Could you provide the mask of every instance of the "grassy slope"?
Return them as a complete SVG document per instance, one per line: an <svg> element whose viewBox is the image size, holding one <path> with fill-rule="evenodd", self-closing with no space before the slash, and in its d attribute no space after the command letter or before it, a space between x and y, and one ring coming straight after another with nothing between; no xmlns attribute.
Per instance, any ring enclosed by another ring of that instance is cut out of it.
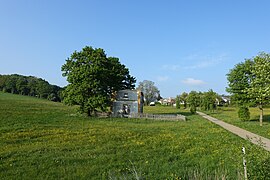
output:
<svg viewBox="0 0 270 180"><path fill-rule="evenodd" d="M43 179L64 178L73 179L77 178L88 179L105 179L117 177L126 178L135 177L134 168L140 177L150 179L160 179L181 177L185 178L197 176L207 179L225 175L231 178L237 177L242 168L242 160L241 149L243 144L247 149L249 162L254 164L249 166L250 174L253 178L257 174L253 169L258 168L261 160L266 158L269 154L263 150L241 139L214 125L198 116L188 116L189 122L171 122L131 119L106 119L88 118L76 116L74 109L61 104L33 98L0 93L0 175L0 179L33 179ZM153 107L145 109L148 112L169 113L178 113L175 109L170 108Z"/></svg>
<svg viewBox="0 0 270 180"><path fill-rule="evenodd" d="M206 113L208 114L219 119L224 120L224 121L237 126L245 129L265 137L268 138L270 138L270 108L265 108L264 111L264 122L262 127L260 127L259 122L259 116L260 112L259 108L249 108L250 110L251 115L251 119L252 120L243 122L244 121L239 120L238 115L237 113L238 109L233 107L222 107L216 112L211 112L213 113L207 112Z"/></svg>

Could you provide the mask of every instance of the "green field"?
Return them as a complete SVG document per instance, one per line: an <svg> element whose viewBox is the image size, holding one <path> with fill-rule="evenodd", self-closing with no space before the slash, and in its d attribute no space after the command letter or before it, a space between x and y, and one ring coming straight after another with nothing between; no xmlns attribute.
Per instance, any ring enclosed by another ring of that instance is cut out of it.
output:
<svg viewBox="0 0 270 180"><path fill-rule="evenodd" d="M244 145L247 150L248 171L250 179L259 178L265 178L270 169L264 164L269 161L270 154L261 148L245 141L196 115L192 115L187 112L170 107L148 107L144 110L149 113L181 113L187 115L188 121L171 122L167 121L157 121L141 119L89 118L77 114L73 107L68 107L62 104L34 98L4 93L0 93L0 179L181 179L220 179L224 177L228 179L243 179L242 154L241 149Z"/></svg>
<svg viewBox="0 0 270 180"><path fill-rule="evenodd" d="M238 109L233 107L221 107L223 108L219 108L219 110L215 112L205 112L208 114L219 119L224 120L224 121L242 128L247 130L265 137L270 139L270 108L265 108L264 111L264 120L263 125L264 126L260 127L259 122L259 118L260 112L259 108L255 107L253 107L249 108L250 112L250 117L251 115L250 121L242 121L238 118L238 114L237 113Z"/></svg>

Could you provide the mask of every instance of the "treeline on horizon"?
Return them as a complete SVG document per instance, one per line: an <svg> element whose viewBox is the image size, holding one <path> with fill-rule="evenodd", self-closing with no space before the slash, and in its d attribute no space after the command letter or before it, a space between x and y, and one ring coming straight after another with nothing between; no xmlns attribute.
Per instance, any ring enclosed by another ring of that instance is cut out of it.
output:
<svg viewBox="0 0 270 180"><path fill-rule="evenodd" d="M52 101L59 102L62 100L61 95L63 88L60 87L56 85L52 85L47 82L46 80L32 76L25 76L16 74L13 74L9 75L0 75L0 91L6 92L8 93L24 95L47 99Z"/></svg>

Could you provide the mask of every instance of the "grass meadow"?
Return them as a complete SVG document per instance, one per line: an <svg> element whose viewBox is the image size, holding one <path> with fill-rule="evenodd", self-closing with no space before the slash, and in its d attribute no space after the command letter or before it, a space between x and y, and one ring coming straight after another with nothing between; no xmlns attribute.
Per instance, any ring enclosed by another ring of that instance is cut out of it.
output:
<svg viewBox="0 0 270 180"><path fill-rule="evenodd" d="M89 118L78 115L73 107L69 107L62 104L34 98L4 93L0 93L0 179L243 179L242 154L241 150L242 146L246 146L249 178L258 179L268 177L269 167L265 166L269 159L269 153L260 147L253 145L249 142L241 139L236 136L196 115L191 115L187 111L177 110L172 107L146 107L144 112L153 113L181 113L187 116L188 120L176 122L166 121L156 121L143 119L109 118Z"/></svg>
<svg viewBox="0 0 270 180"><path fill-rule="evenodd" d="M218 108L218 110L213 112L205 112L208 114L219 119L224 120L224 121L242 128L247 130L265 137L270 139L270 108L265 108L264 111L264 116L263 125L261 128L259 124L259 119L260 111L258 107L253 107L249 108L250 112L250 117L251 115L250 121L242 121L238 118L238 114L237 113L238 109L234 107L221 107L223 108Z"/></svg>

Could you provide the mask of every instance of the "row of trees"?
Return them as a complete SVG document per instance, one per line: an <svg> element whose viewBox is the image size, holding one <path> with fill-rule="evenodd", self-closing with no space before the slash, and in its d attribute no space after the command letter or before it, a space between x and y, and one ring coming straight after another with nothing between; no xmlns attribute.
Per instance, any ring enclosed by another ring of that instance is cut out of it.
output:
<svg viewBox="0 0 270 180"><path fill-rule="evenodd" d="M32 96L41 98L45 98L54 101L61 101L61 94L62 88L58 86L49 84L48 82L40 78L35 77L31 76L26 76L15 74L11 74L13 75L0 75L0 89L1 91L10 93L17 94Z"/></svg>
<svg viewBox="0 0 270 180"><path fill-rule="evenodd" d="M260 111L260 126L262 126L263 118L263 109L265 105L270 104L270 54L262 52L255 57L250 59L247 59L243 62L235 65L235 67L227 74L227 78L229 83L226 91L232 94L232 99L240 106L240 110L243 111L245 108L247 112L249 106L255 104L259 107Z"/></svg>
<svg viewBox="0 0 270 180"><path fill-rule="evenodd" d="M189 93L184 92L176 97L176 107L179 108L180 108L180 103L182 103L185 109L186 107L187 109L187 105L189 105L191 113L195 113L198 107L203 110L208 111L215 110L217 106L222 101L222 97L212 90L207 91L209 92L200 92L192 91Z"/></svg>

